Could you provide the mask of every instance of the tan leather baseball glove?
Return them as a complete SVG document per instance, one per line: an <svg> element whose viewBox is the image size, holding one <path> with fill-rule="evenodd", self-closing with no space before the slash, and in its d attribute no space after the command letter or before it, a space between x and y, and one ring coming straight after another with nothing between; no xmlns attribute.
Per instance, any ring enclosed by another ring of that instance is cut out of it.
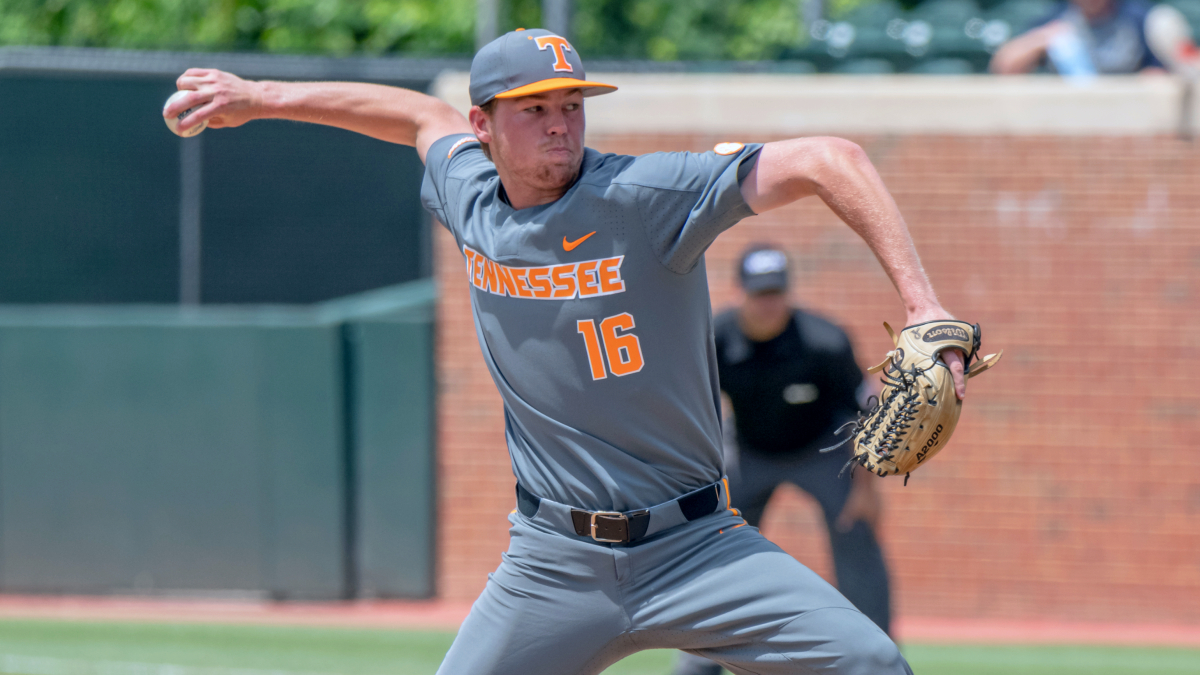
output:
<svg viewBox="0 0 1200 675"><path fill-rule="evenodd" d="M960 349L965 355L966 377L973 377L994 366L1004 352L989 355L971 365L981 344L980 326L953 320L940 320L909 326L898 335L884 322L895 347L883 362L867 371L873 374L882 371L883 389L873 409L848 425L853 427L854 456L849 465L856 463L881 476L906 474L905 484L911 471L927 462L946 446L957 424L963 403L956 397L951 371L940 355L945 349Z"/></svg>

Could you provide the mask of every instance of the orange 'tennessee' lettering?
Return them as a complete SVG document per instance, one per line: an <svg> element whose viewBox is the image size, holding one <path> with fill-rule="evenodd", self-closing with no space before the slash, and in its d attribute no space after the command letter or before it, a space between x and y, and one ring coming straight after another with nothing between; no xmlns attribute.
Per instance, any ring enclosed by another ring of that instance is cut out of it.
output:
<svg viewBox="0 0 1200 675"><path fill-rule="evenodd" d="M486 258L482 255L477 254L475 258L475 264L472 282L477 288L484 289L484 270Z"/></svg>
<svg viewBox="0 0 1200 675"><path fill-rule="evenodd" d="M488 259L485 264L486 277L485 279L487 287L484 289L497 294L503 294L499 287L497 270L498 264Z"/></svg>
<svg viewBox="0 0 1200 675"><path fill-rule="evenodd" d="M624 291L625 286L620 274L620 269L624 256L602 260L599 267L599 279L601 292L606 294Z"/></svg>
<svg viewBox="0 0 1200 675"><path fill-rule="evenodd" d="M580 297L586 297L598 294L600 290L598 283L597 269L600 262L599 260L591 260L578 263L576 271L576 276L578 284L578 289Z"/></svg>
<svg viewBox="0 0 1200 675"><path fill-rule="evenodd" d="M467 271L469 278L473 277L474 269L474 263L476 255L476 252L468 247L464 247L464 254L466 261Z"/></svg>
<svg viewBox="0 0 1200 675"><path fill-rule="evenodd" d="M512 275L519 297L528 298L533 297L533 293L528 285L527 276L529 268L512 268Z"/></svg>
<svg viewBox="0 0 1200 675"><path fill-rule="evenodd" d="M554 266L552 273L552 280L555 286L555 290L553 294L553 298L566 299L576 297L576 280L573 274L576 267L575 264Z"/></svg>
<svg viewBox="0 0 1200 675"><path fill-rule="evenodd" d="M536 268L529 268L527 281L532 289L534 297L539 298L550 298L552 293L552 287L549 279L550 267L538 267Z"/></svg>
<svg viewBox="0 0 1200 675"><path fill-rule="evenodd" d="M498 279L501 285L500 294L514 297L518 296L516 285L513 279L513 269L503 265L497 264Z"/></svg>

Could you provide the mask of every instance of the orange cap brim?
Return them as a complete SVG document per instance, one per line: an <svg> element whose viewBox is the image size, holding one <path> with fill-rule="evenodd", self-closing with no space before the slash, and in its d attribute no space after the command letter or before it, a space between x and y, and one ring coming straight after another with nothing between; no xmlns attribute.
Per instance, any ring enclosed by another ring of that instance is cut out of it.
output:
<svg viewBox="0 0 1200 675"><path fill-rule="evenodd" d="M584 96L592 96L611 92L617 90L616 86L597 82L570 78L550 78L519 87L497 94L493 98L502 99L515 98L557 90L577 88L584 89Z"/></svg>

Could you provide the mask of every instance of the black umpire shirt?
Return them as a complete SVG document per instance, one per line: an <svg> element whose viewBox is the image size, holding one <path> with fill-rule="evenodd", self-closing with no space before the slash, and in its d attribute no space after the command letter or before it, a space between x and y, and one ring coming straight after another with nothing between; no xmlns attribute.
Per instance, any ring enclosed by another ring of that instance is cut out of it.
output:
<svg viewBox="0 0 1200 675"><path fill-rule="evenodd" d="M816 441L828 441L830 432L859 413L857 392L863 380L848 337L839 326L796 308L782 333L769 341L755 342L746 337L739 325L735 308L718 315L713 322L721 389L730 397L734 413L739 447L765 455L798 454L817 450Z"/></svg>

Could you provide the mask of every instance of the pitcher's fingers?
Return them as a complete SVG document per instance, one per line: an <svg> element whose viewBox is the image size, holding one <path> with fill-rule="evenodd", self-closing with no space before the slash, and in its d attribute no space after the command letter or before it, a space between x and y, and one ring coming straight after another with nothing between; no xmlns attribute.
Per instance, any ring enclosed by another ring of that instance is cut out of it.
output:
<svg viewBox="0 0 1200 675"><path fill-rule="evenodd" d="M177 79L176 84L178 90L197 90L213 83L213 79L208 77L184 75Z"/></svg>
<svg viewBox="0 0 1200 675"><path fill-rule="evenodd" d="M215 103L211 101L199 108L180 121L179 126L180 131L185 132L191 129L205 120L209 121L209 125L215 128L220 125L214 124L209 118L215 115L219 106Z"/></svg>
<svg viewBox="0 0 1200 675"><path fill-rule="evenodd" d="M176 82L178 89L191 89L195 86L184 86L184 81L198 81L204 78L208 78L215 72L211 69L190 68L179 77Z"/></svg>
<svg viewBox="0 0 1200 675"><path fill-rule="evenodd" d="M184 111L202 106L212 100L212 95L206 92L198 91L189 91L186 95L180 97L164 107L163 112L163 116L168 118L177 116Z"/></svg>
<svg viewBox="0 0 1200 675"><path fill-rule="evenodd" d="M945 361L951 372L956 394L960 400L965 399L966 391L965 363L963 355L959 350L948 350L942 354L943 361Z"/></svg>

